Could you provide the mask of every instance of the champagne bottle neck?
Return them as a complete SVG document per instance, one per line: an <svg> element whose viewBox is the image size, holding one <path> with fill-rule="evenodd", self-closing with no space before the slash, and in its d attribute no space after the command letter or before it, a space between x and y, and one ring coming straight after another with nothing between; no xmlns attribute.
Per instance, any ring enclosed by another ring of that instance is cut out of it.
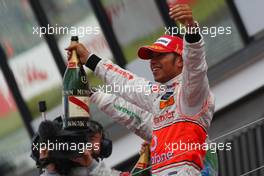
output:
<svg viewBox="0 0 264 176"><path fill-rule="evenodd" d="M77 55L77 51L76 50L72 50L72 52L71 56L68 61L68 68L75 68L79 67L79 60ZM76 41L71 41L71 44L75 44L79 42Z"/></svg>

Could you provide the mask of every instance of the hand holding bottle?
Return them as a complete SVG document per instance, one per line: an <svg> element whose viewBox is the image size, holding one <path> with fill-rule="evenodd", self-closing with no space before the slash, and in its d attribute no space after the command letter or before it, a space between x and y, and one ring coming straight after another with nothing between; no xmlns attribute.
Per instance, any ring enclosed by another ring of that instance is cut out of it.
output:
<svg viewBox="0 0 264 176"><path fill-rule="evenodd" d="M73 49L74 50L76 50L78 57L80 60L82 65L84 65L87 61L90 54L91 54L85 46L81 43L76 43L72 44L66 48L64 49L68 51L68 53L67 51L68 59L71 57Z"/></svg>

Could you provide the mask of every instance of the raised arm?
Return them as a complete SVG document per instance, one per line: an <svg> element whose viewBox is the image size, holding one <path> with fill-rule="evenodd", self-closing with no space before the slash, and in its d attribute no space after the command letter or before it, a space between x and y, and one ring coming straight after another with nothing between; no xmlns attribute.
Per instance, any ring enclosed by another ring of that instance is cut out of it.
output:
<svg viewBox="0 0 264 176"><path fill-rule="evenodd" d="M122 125L125 126L130 130L143 139L147 141L151 141L152 130L151 125L151 121L152 115L151 113L144 110L133 104L126 101L122 98L112 94L107 94L100 91L96 91L98 92L93 93L90 99L92 103L96 104L98 108L106 114L112 119Z"/></svg>
<svg viewBox="0 0 264 176"><path fill-rule="evenodd" d="M180 99L182 106L181 107L183 112L190 114L188 115L193 115L200 111L205 102L208 98L209 94L209 87L207 75L207 64L205 58L205 50L203 38L198 34L193 35L187 34L184 39L183 66L183 73L182 86L180 90Z"/></svg>
<svg viewBox="0 0 264 176"><path fill-rule="evenodd" d="M178 4L170 10L170 16L175 20L177 20L183 24L186 28L187 32L184 37L183 57L182 55L183 61L183 69L182 73L183 77L181 87L179 93L179 107L183 114L188 115L194 115L200 112L203 107L208 99L210 94L210 92L207 75L207 65L205 57L206 57L205 50L205 44L202 36L200 35L198 23L193 20L192 11L189 5L185 4Z"/></svg>

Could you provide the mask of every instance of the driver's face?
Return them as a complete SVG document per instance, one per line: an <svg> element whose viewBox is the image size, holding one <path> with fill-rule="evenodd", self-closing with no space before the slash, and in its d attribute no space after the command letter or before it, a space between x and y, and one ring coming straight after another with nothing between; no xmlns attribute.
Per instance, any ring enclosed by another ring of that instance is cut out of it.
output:
<svg viewBox="0 0 264 176"><path fill-rule="evenodd" d="M178 56L173 53L157 53L153 52L151 58L150 63L150 67L154 77L154 80L157 82L164 83L170 80L180 74L182 69L182 60L180 56Z"/></svg>

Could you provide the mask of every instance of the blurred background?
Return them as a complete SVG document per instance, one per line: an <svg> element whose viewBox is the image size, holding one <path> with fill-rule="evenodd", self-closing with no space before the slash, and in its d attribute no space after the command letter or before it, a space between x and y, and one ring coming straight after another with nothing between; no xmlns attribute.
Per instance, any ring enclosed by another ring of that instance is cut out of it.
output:
<svg viewBox="0 0 264 176"><path fill-rule="evenodd" d="M62 86L62 76L65 70L66 58L65 48L69 45L71 33L51 34L41 35L34 33L34 29L44 26L76 28L87 27L93 30L98 29L97 33L86 31L85 35L79 34L81 42L85 44L91 51L101 57L110 59L119 65L148 79L153 80L147 61L142 61L137 58L137 50L140 46L149 44L165 33L165 26L177 25L168 18L168 7L176 3L188 2L192 4L194 16L201 26L212 27L231 27L232 34L204 35L206 43L207 59L209 66L208 76L212 90L216 97L216 110L209 135L214 142L232 142L232 151L218 151L220 175L226 176L247 175L264 175L264 128L263 124L264 118L264 22L261 18L264 14L263 8L264 0L188 0L64 0L0 0L0 131L0 176L19 176L38 175L34 162L30 157L30 144L32 135L42 120L38 111L38 101L43 100L47 102L48 110L47 115L49 119L53 119L61 114ZM114 143L113 155L105 161L107 165L122 170L128 170L134 165L138 158L138 153L142 140L111 120L92 105L93 118L103 124ZM87 71L92 87L103 83Z"/></svg>

